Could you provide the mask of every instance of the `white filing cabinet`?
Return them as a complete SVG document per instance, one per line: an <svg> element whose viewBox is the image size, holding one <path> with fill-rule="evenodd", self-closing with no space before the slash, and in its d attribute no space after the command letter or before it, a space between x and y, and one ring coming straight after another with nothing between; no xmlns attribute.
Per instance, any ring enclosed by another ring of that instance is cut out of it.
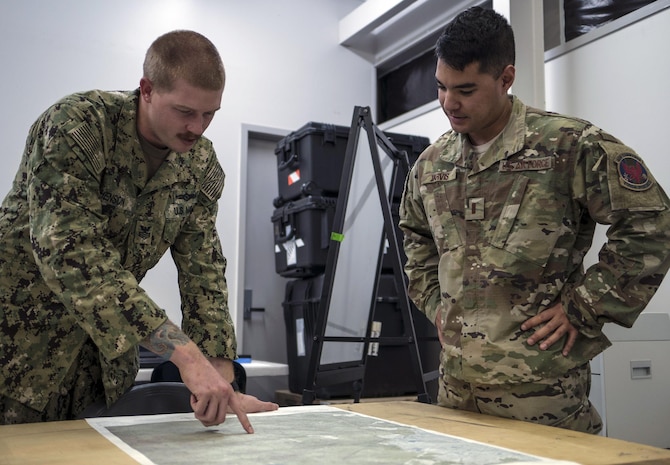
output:
<svg viewBox="0 0 670 465"><path fill-rule="evenodd" d="M670 448L670 313L642 313L631 329L627 329L611 324L605 325L605 333L614 344L591 362L593 381L590 399L603 417L604 427L603 435L664 448Z"/></svg>

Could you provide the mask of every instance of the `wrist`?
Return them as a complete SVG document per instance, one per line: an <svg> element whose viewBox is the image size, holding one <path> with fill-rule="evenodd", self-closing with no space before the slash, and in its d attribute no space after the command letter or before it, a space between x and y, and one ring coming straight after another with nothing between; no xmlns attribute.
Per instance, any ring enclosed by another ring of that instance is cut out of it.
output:
<svg viewBox="0 0 670 465"><path fill-rule="evenodd" d="M231 360L221 357L208 357L209 361L216 370L223 378L229 382L235 379L233 366L233 362Z"/></svg>

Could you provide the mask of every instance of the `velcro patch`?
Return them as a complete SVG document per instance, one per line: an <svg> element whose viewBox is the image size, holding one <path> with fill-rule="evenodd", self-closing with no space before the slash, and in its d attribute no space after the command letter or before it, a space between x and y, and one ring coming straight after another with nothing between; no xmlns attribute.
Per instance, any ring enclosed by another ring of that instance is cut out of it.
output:
<svg viewBox="0 0 670 465"><path fill-rule="evenodd" d="M646 167L640 158L636 155L632 153L622 153L617 156L615 160L619 177L619 182L621 186L627 189L635 191L644 191L652 187L653 182Z"/></svg>
<svg viewBox="0 0 670 465"><path fill-rule="evenodd" d="M224 185L225 176L222 168L218 162L215 162L205 175L205 179L201 189L205 196L211 201L218 200L222 193Z"/></svg>
<svg viewBox="0 0 670 465"><path fill-rule="evenodd" d="M96 173L100 173L104 168L104 157L102 151L102 147L99 138L94 135L88 125L82 122L81 124L69 131L69 135L74 139L88 159Z"/></svg>
<svg viewBox="0 0 670 465"><path fill-rule="evenodd" d="M607 188L609 192L612 210L649 211L660 211L666 208L663 194L653 176L637 154L630 148L618 142L600 141L599 144L607 155Z"/></svg>

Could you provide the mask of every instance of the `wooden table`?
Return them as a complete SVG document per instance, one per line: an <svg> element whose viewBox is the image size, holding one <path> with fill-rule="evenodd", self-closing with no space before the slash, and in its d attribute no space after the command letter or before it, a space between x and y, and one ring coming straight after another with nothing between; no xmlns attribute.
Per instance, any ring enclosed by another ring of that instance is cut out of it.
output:
<svg viewBox="0 0 670 465"><path fill-rule="evenodd" d="M401 423L415 426L549 458L573 461L585 465L636 464L643 465L670 464L670 451L649 446L608 438L466 412L461 412L411 401L376 402L335 405L335 407ZM76 465L83 464L126 465L137 463L98 433L83 420L72 421L0 426L0 463L4 465L54 465L59 464ZM188 451L185 451L185 461L188 460Z"/></svg>
<svg viewBox="0 0 670 465"><path fill-rule="evenodd" d="M367 403L336 405L336 407L431 430L544 457L560 460L572 461L585 465L636 464L652 465L661 464L670 464L670 450L663 449L631 442L524 422L468 412L454 410L416 402L389 402L385 403Z"/></svg>

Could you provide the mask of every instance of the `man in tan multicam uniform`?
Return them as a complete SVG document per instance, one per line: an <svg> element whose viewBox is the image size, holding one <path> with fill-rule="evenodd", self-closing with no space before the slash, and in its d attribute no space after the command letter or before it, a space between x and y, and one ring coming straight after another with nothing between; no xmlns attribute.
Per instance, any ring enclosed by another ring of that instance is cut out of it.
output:
<svg viewBox="0 0 670 465"><path fill-rule="evenodd" d="M245 412L274 409L278 406L233 391L232 361L236 356L236 339L227 303L226 266L215 225L218 202L225 178L210 141L202 136L220 105L225 79L224 67L213 43L192 31L175 31L159 37L148 50L139 90L126 92L91 91L67 96L46 110L31 128L18 172L0 213L0 424L74 419L90 404L104 399L109 406L133 385L138 369L138 344L174 362L191 393L195 415L205 426L222 423L228 410L236 413L247 432L253 431ZM169 248L177 268L183 318L181 329L174 325L138 284Z"/></svg>
<svg viewBox="0 0 670 465"><path fill-rule="evenodd" d="M670 201L637 154L614 137L586 121L530 108L508 93L514 79L514 37L507 20L493 11L474 7L457 16L438 39L436 77L439 101L452 127L422 154L408 176L400 212L400 226L404 232L410 297L437 327L442 346L438 403L443 406L595 433L603 427L600 417L588 398L590 383L589 361L611 344L601 331L605 322L630 327L659 286L670 265ZM600 251L598 263L585 270L582 262L590 246L596 223L609 225L607 244Z"/></svg>

